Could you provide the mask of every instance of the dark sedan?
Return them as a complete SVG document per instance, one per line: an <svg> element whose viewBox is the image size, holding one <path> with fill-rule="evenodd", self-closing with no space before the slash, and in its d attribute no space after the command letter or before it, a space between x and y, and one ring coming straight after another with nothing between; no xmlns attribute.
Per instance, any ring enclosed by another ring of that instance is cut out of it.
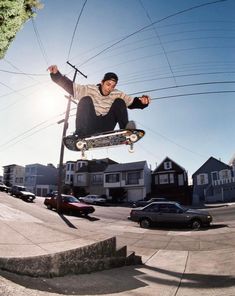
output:
<svg viewBox="0 0 235 296"><path fill-rule="evenodd" d="M206 211L202 210L188 209L183 207L175 202L154 202L142 208L137 208L131 210L129 219L133 221L138 222L142 228L148 228L154 225L154 224L159 225L171 225L175 227L178 226L188 226L195 230L199 229L203 226L209 226L212 221L212 216Z"/></svg>
<svg viewBox="0 0 235 296"><path fill-rule="evenodd" d="M63 194L60 196L62 197L61 206L61 211L64 212L71 214L85 215L86 216L94 212L95 210L93 206L89 205L87 205L79 201L78 199L71 195L67 195ZM48 209L57 209L57 196L55 196L51 197L45 198L44 203Z"/></svg>
<svg viewBox="0 0 235 296"><path fill-rule="evenodd" d="M9 187L7 187L4 183L0 182L0 191L3 191L8 192L9 191Z"/></svg>

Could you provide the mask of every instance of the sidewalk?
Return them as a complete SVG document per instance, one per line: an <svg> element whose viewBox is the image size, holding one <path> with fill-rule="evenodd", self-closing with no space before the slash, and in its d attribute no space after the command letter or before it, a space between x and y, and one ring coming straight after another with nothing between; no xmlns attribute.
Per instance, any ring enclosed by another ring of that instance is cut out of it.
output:
<svg viewBox="0 0 235 296"><path fill-rule="evenodd" d="M28 215L7 205L0 204L0 258L26 258L30 256L37 258L46 254L54 254L62 251L69 250L115 236L120 245L126 244L129 250L133 250L142 257L144 265L128 266L89 274L69 275L63 277L47 278L36 278L0 271L0 295L15 296L78 295L87 295L140 296L145 295L176 296L194 296L198 295L209 296L235 296L235 223L228 226L214 227L204 231L165 231L154 229L150 230L142 229L126 220L114 224L112 220L104 219L95 222L80 218L70 216L63 219L55 213L50 211L43 211L34 215ZM31 206L25 203L25 207Z"/></svg>

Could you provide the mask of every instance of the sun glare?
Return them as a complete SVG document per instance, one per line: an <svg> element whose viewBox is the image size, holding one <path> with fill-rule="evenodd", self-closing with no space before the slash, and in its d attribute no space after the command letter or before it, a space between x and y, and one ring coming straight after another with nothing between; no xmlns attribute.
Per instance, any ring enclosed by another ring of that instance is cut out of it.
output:
<svg viewBox="0 0 235 296"><path fill-rule="evenodd" d="M66 99L61 91L62 90L57 90L52 86L47 86L46 88L42 88L36 96L37 104L36 102L38 114L39 113L40 113L44 115L50 115L54 116L55 115L60 114L66 111Z"/></svg>

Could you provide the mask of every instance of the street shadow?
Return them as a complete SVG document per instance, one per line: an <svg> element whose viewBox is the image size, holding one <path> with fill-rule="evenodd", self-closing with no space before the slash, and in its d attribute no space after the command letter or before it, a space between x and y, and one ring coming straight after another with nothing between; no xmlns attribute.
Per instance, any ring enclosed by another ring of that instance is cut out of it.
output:
<svg viewBox="0 0 235 296"><path fill-rule="evenodd" d="M198 294L200 289L217 289L235 287L235 277L228 275L201 274L197 273L184 273L172 271L156 267L152 267L147 265L142 265L140 266L129 266L87 274L73 275L68 275L63 277L47 278L37 278L19 275L5 271L0 271L0 276L1 276L8 280L26 288L49 293L57 293L63 295L103 295L115 293L127 293L136 289L158 284L164 292L164 287L178 287L181 289L186 288L194 290L197 289Z"/></svg>
<svg viewBox="0 0 235 296"><path fill-rule="evenodd" d="M101 219L93 216L87 216L83 218L86 219L91 222L98 221Z"/></svg>
<svg viewBox="0 0 235 296"><path fill-rule="evenodd" d="M66 224L68 226L71 228L77 229L77 227L70 221L62 214L58 213L58 214L60 217Z"/></svg>
<svg viewBox="0 0 235 296"><path fill-rule="evenodd" d="M57 293L63 295L103 295L123 292L136 289L147 286L147 284L135 278L144 275L136 267L130 266L118 268L88 274L72 275L68 275L63 277L45 278L39 278L19 275L5 271L0 271L0 276L1 276L8 280L26 288L49 293Z"/></svg>
<svg viewBox="0 0 235 296"><path fill-rule="evenodd" d="M194 232L206 231L214 229L218 229L228 227L228 225L226 224L222 224L223 223L219 224L212 224L209 226L204 226L197 230L193 230L192 228L179 225L179 226L172 228L172 224L166 225L168 224L160 225L153 225L150 229L154 230L167 231L181 232L196 231Z"/></svg>
<svg viewBox="0 0 235 296"><path fill-rule="evenodd" d="M155 282L156 284L167 285L176 285L180 282L180 288L202 289L223 288L235 287L235 276L225 275L204 274L192 273L184 273L182 276L182 273L171 271L157 267L153 267L145 265L145 269L146 268L155 272L159 274L168 275L169 279L166 277L161 277L155 276L157 277L149 276L147 272L142 278L149 281ZM174 276L175 280L172 279Z"/></svg>

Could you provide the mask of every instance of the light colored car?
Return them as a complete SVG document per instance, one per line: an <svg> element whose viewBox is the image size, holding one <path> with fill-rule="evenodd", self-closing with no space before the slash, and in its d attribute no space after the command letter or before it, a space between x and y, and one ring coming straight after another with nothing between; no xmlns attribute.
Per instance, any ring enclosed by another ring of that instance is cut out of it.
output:
<svg viewBox="0 0 235 296"><path fill-rule="evenodd" d="M102 205L106 203L106 198L104 198L99 195L94 195L90 194L92 195L88 195L84 197L80 197L79 200L86 203L93 204Z"/></svg>

